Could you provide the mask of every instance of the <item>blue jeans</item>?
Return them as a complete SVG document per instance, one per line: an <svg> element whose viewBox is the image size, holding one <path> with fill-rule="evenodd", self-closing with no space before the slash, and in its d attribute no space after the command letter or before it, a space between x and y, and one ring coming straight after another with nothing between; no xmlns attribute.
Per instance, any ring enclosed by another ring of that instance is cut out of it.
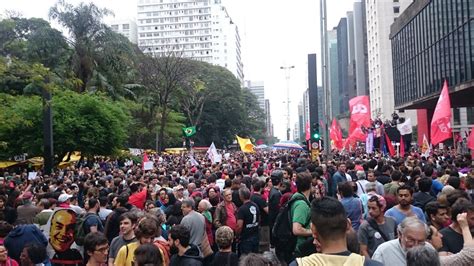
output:
<svg viewBox="0 0 474 266"><path fill-rule="evenodd" d="M239 256L243 254L254 253L258 253L259 249L259 238L258 234L250 236L249 237L245 239L241 239L238 245L239 252Z"/></svg>

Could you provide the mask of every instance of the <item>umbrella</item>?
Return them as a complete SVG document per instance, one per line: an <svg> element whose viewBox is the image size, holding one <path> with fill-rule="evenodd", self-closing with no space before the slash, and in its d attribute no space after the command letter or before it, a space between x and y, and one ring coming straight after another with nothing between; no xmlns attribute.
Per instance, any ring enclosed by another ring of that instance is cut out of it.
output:
<svg viewBox="0 0 474 266"><path fill-rule="evenodd" d="M304 150L302 146L293 141L280 141L282 142L275 143L273 146L274 149L289 149Z"/></svg>
<svg viewBox="0 0 474 266"><path fill-rule="evenodd" d="M263 144L256 146L255 149L266 149L269 147L267 145Z"/></svg>

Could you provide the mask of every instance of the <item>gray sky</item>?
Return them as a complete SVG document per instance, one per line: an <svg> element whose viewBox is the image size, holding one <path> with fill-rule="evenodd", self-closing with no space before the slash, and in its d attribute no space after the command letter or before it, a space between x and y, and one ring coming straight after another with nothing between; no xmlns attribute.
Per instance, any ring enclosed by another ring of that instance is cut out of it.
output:
<svg viewBox="0 0 474 266"><path fill-rule="evenodd" d="M265 97L270 100L272 120L274 124L274 134L282 140L286 140L286 108L287 88L284 71L279 66L295 66L290 73L290 99L291 125L292 131L297 120L297 105L302 99L303 92L307 87L307 54L316 53L319 61L320 47L319 0L223 0L223 4L227 7L230 16L238 26L242 41L242 58L244 65L245 80L265 81ZM19 11L26 17L41 17L47 19L49 9L57 0L16 0L12 1L2 0L0 4L0 12L7 10L14 10ZM115 14L115 19L130 18L136 17L136 0L92 0L97 6L110 8ZM331 29L336 26L340 18L345 17L347 12L352 10L354 0L327 0L328 10L328 28ZM68 0L69 3L76 4L82 2L79 0ZM318 85L322 84L318 73Z"/></svg>

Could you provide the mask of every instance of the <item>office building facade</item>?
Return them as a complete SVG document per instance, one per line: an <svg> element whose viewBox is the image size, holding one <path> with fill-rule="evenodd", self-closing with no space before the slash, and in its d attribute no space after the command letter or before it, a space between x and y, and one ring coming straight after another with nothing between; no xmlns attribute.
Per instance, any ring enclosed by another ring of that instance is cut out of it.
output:
<svg viewBox="0 0 474 266"><path fill-rule="evenodd" d="M449 85L451 106L453 115L452 120L452 125L455 132L466 132L474 123L474 4L473 0L453 0L449 1L435 0L417 0L392 24L390 37L392 48L395 101L395 108L400 109L417 109L419 118L419 132L429 135L429 125L444 82L446 79ZM420 121L425 121L421 125Z"/></svg>
<svg viewBox="0 0 474 266"><path fill-rule="evenodd" d="M225 67L235 75L243 86L243 67L241 56L240 36L237 25L233 22L220 0L138 0L137 12L138 40L138 45L143 52L152 54L156 56L163 56L171 53Z"/></svg>

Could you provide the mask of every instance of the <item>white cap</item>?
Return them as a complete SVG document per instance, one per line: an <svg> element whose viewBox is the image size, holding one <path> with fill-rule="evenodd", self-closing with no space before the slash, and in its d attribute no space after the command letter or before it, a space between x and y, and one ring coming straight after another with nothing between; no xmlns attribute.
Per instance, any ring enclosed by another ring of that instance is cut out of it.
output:
<svg viewBox="0 0 474 266"><path fill-rule="evenodd" d="M60 203L63 203L70 199L70 198L74 196L67 194L61 194L58 199L59 204Z"/></svg>

